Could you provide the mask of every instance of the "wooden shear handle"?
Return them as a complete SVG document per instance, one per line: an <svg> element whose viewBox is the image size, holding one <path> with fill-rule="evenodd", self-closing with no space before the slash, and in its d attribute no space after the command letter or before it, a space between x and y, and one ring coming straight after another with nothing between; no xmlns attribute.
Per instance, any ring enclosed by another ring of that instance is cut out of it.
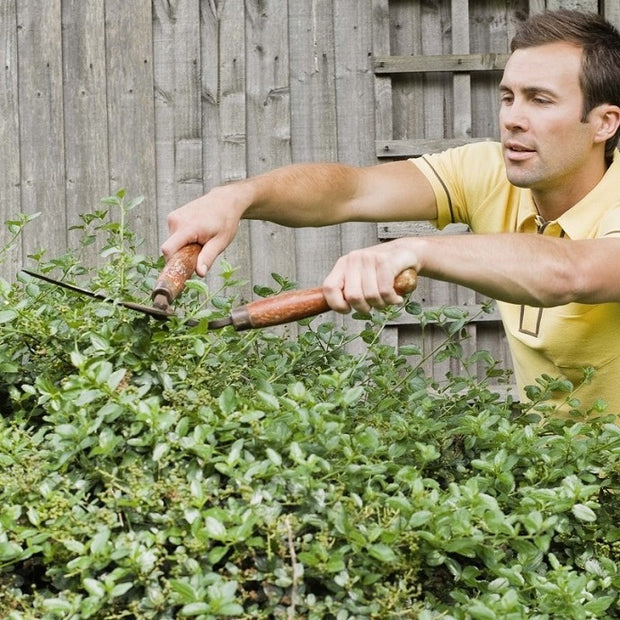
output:
<svg viewBox="0 0 620 620"><path fill-rule="evenodd" d="M168 310L174 301L182 291L186 282L195 272L198 256L202 247L199 243L193 243L183 247L175 254L170 259L162 270L155 285L151 296L154 307L165 310Z"/></svg>
<svg viewBox="0 0 620 620"><path fill-rule="evenodd" d="M290 291L252 302L232 310L230 317L232 324L236 330L240 330L273 326L296 321L326 312L329 308L321 287ZM397 275L393 286L399 295L405 295L415 290L417 283L417 273L412 267Z"/></svg>

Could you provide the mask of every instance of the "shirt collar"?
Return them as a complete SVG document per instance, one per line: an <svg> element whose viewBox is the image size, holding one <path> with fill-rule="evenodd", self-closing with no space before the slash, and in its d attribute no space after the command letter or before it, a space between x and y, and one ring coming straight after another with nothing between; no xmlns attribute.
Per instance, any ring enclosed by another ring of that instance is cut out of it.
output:
<svg viewBox="0 0 620 620"><path fill-rule="evenodd" d="M599 183L585 196L577 203L554 221L566 234L570 239L584 238L584 233L590 230L589 222L595 223L599 221L603 214L610 208L609 197L616 190L620 176L620 152L615 149L612 163ZM520 193L517 221L517 232L533 232L537 230L536 218L538 214L531 193L530 189L523 189Z"/></svg>

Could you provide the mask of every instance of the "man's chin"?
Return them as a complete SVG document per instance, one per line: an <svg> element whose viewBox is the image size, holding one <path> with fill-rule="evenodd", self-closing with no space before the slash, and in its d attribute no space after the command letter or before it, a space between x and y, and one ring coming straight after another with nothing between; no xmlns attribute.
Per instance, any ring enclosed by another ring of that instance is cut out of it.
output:
<svg viewBox="0 0 620 620"><path fill-rule="evenodd" d="M512 175L508 174L507 177L509 182L514 186L520 188L531 188L533 183L532 179L528 176L524 175Z"/></svg>
<svg viewBox="0 0 620 620"><path fill-rule="evenodd" d="M513 164L506 164L506 175L509 182L513 185L520 188L531 188L536 183L536 179L533 174L522 167L516 166Z"/></svg>

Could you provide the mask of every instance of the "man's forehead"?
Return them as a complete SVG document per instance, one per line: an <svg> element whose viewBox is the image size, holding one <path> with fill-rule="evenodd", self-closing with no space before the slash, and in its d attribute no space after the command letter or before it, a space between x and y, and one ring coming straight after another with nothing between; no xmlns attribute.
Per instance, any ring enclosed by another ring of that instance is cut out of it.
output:
<svg viewBox="0 0 620 620"><path fill-rule="evenodd" d="M581 73L581 65L582 49L574 44L562 42L557 42L534 47L520 48L516 50L510 55L503 73L501 84L501 88L512 88L514 84L522 88L526 85L527 89L536 88L553 90L559 87L566 87L572 85L579 86L579 80Z"/></svg>

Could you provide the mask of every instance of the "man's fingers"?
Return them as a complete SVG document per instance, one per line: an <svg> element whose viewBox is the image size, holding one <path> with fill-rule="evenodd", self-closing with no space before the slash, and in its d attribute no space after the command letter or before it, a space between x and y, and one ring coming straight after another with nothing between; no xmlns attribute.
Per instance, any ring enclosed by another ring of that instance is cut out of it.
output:
<svg viewBox="0 0 620 620"><path fill-rule="evenodd" d="M196 235L188 235L179 231L172 234L161 247L161 251L167 261L178 251L186 245L193 243L198 243L203 246L197 258L196 272L200 277L204 277L212 266L218 255L222 253L231 241L226 234L219 234L209 237L198 239Z"/></svg>
<svg viewBox="0 0 620 620"><path fill-rule="evenodd" d="M328 304L332 310L342 313L350 313L351 307L345 298L343 293L344 279L342 274L334 268L324 281L323 286L323 293Z"/></svg>
<svg viewBox="0 0 620 620"><path fill-rule="evenodd" d="M214 249L213 241L208 241L203 247L198 257L196 269L196 273L201 277L205 277L221 250Z"/></svg>
<svg viewBox="0 0 620 620"><path fill-rule="evenodd" d="M357 251L340 258L336 263L332 271L325 280L323 285L325 296L331 308L339 312L347 312L353 309L360 312L368 313L374 308L381 309L394 304L401 304L404 298L395 291L394 284L393 267L380 256L372 253Z"/></svg>
<svg viewBox="0 0 620 620"><path fill-rule="evenodd" d="M180 232L175 232L161 245L161 251L166 260L169 260L174 254L187 245L198 242L195 235L189 236Z"/></svg>

